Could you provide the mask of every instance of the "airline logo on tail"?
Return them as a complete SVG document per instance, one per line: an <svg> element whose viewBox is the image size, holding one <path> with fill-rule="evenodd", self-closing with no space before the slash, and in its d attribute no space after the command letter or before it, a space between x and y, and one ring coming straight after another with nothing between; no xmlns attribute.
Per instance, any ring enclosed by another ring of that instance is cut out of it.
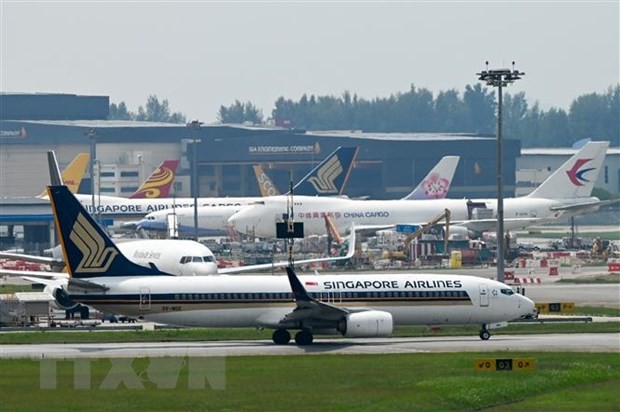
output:
<svg viewBox="0 0 620 412"><path fill-rule="evenodd" d="M105 247L105 241L90 224L81 212L77 218L70 234L70 238L82 254L82 258L77 267L75 272L90 273L102 273L108 270L118 253L113 247Z"/></svg>
<svg viewBox="0 0 620 412"><path fill-rule="evenodd" d="M421 185L428 199L441 199L446 196L450 186L450 181L437 173L432 173L428 178L421 183Z"/></svg>
<svg viewBox="0 0 620 412"><path fill-rule="evenodd" d="M170 187L175 177L175 172L178 165L178 161L164 161L143 184L130 198L159 198L168 196Z"/></svg>
<svg viewBox="0 0 620 412"><path fill-rule="evenodd" d="M308 180L313 186L317 192L322 194L329 193L338 193L334 180L343 172L343 168L338 158L334 156L319 169L316 176L311 176Z"/></svg>
<svg viewBox="0 0 620 412"><path fill-rule="evenodd" d="M581 158L582 159L577 159L572 168L566 172L571 183L576 186L585 186L583 184L591 181L584 177L586 173L596 169L597 168L587 168L581 169L584 165L592 160L591 158L587 159Z"/></svg>

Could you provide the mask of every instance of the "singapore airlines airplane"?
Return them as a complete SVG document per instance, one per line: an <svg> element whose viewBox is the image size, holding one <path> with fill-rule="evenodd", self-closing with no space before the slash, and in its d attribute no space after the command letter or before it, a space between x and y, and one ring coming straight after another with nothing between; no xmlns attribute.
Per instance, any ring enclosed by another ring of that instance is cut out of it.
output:
<svg viewBox="0 0 620 412"><path fill-rule="evenodd" d="M351 170L358 153L358 147L339 147L322 162L308 173L293 189L293 193L307 196L322 195L340 195L346 184ZM244 207L257 201L259 197L247 197L232 205L218 205L202 206L197 208L198 222L198 236L218 236L227 235L229 227L228 219ZM149 213L134 226L139 229L157 232L169 231L171 226L176 226L177 236L194 235L194 208L176 208L172 210L165 209ZM269 193L277 190L268 177L264 174L257 180L262 193ZM129 227L134 224L128 224L123 227Z"/></svg>
<svg viewBox="0 0 620 412"><path fill-rule="evenodd" d="M349 226L355 224L356 228L374 230L390 228L398 224L423 225L433 219L437 214L446 209L451 210L451 229L458 228L468 231L480 232L496 229L496 199L432 199L421 201L370 200L363 201L338 198L318 198L303 196L295 196L294 201L294 222L303 222L305 235L325 233L324 217L329 216L339 233L344 234ZM575 154L534 191L527 196L504 199L505 230L513 230L554 220L561 216L570 216L595 211L606 202L590 196L605 156L609 142L590 142ZM287 211L286 199L281 197L263 198L253 206L245 208L231 216L228 222L241 232L250 232L260 237L276 237L275 222L283 220L283 214ZM491 213L487 216L483 214L486 210Z"/></svg>
<svg viewBox="0 0 620 412"><path fill-rule="evenodd" d="M490 338L489 327L533 313L534 303L502 283L477 277L453 275L386 274L320 276L297 276L291 267L287 267L287 276L232 276L174 277L153 266L148 268L130 262L64 186L50 186L48 189L56 222L69 270L69 282L55 290L54 297L66 303L79 302L107 312L129 315L156 322L195 327L264 327L274 329L273 340L276 344L287 344L291 338L289 330L298 330L294 341L299 345L312 344L314 333L339 333L346 337L369 337L390 336L395 325L422 324L481 324L480 338L485 340Z"/></svg>
<svg viewBox="0 0 620 412"><path fill-rule="evenodd" d="M106 218L129 218L142 217L154 211L194 206L194 198L143 199L131 199L109 196L96 196L96 208L92 208L92 195L76 195L81 204L91 213L96 209L97 214ZM352 164L357 153L357 147L353 148L339 148L307 175L295 186L294 191L317 193L324 194L338 193L338 188L346 182ZM257 197L220 197L218 198L198 198L198 206L239 206L251 204L256 201Z"/></svg>

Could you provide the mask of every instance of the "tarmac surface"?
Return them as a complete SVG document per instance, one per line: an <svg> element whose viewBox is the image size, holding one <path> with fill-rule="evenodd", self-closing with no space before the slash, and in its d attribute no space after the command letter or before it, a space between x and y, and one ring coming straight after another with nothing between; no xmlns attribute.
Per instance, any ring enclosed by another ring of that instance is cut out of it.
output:
<svg viewBox="0 0 620 412"><path fill-rule="evenodd" d="M293 344L285 345L276 345L266 340L202 342L105 343L71 344L0 345L0 359L30 358L35 359L114 358L185 356L214 357L231 356L299 355L308 354L384 354L407 353L460 352L490 352L499 351L522 352L538 351L575 352L620 352L620 333L597 333L593 334L546 334L524 335L493 335L489 341L482 341L476 336L405 338L331 339L318 339L310 346L301 347Z"/></svg>

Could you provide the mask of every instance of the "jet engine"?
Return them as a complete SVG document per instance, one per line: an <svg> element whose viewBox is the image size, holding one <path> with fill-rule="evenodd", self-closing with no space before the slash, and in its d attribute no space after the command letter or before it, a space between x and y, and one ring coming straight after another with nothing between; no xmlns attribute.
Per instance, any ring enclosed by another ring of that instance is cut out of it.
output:
<svg viewBox="0 0 620 412"><path fill-rule="evenodd" d="M348 314L338 325L338 330L343 336L351 338L376 337L387 337L391 335L393 331L393 319L390 313L382 311L371 310L362 312Z"/></svg>
<svg viewBox="0 0 620 412"><path fill-rule="evenodd" d="M65 310L69 310L75 308L78 304L78 303L70 299L66 291L62 287L58 287L53 290L52 296L54 296L56 305L60 308ZM45 288L46 290L49 286Z"/></svg>

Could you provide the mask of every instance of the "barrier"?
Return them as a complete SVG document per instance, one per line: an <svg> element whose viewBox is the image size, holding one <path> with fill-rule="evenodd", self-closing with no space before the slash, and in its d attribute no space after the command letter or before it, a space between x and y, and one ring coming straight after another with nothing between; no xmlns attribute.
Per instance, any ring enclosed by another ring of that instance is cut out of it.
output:
<svg viewBox="0 0 620 412"><path fill-rule="evenodd" d="M515 277L514 279L514 283L517 284L541 284L541 278L535 277L537 278L531 277Z"/></svg>
<svg viewBox="0 0 620 412"><path fill-rule="evenodd" d="M556 266L550 266L549 269L549 276L558 276L559 274L558 267Z"/></svg>
<svg viewBox="0 0 620 412"><path fill-rule="evenodd" d="M515 276L515 272L513 271L505 271L504 274L504 279L507 280L514 280Z"/></svg>
<svg viewBox="0 0 620 412"><path fill-rule="evenodd" d="M610 259L609 261L608 259L608 272L611 272L615 273L620 272L620 261Z"/></svg>

